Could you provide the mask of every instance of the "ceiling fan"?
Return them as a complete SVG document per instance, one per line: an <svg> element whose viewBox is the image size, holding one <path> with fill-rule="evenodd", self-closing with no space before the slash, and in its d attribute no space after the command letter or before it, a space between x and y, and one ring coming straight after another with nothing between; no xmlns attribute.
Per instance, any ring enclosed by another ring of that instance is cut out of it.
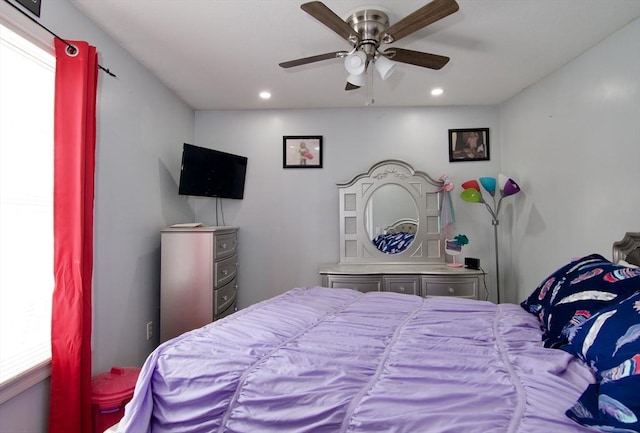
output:
<svg viewBox="0 0 640 433"><path fill-rule="evenodd" d="M318 20L350 43L353 48L349 51L337 51L283 62L279 64L282 68L289 68L329 59L344 58L348 76L345 90L354 90L364 85L366 73L369 64L374 63L383 80L392 74L397 62L410 64L431 69L440 69L448 63L449 57L406 49L391 47L384 50L380 49L381 44L390 44L459 10L459 6L455 0L434 0L390 26L388 16L383 11L372 9L364 9L355 13L343 20L320 1L313 1L302 4L301 9Z"/></svg>

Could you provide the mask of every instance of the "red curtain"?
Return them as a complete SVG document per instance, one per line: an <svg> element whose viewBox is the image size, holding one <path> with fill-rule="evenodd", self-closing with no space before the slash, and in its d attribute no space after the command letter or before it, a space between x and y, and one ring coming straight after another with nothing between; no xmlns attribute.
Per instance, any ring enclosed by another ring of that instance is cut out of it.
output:
<svg viewBox="0 0 640 433"><path fill-rule="evenodd" d="M49 433L90 433L92 429L91 410L91 342L92 308L93 229L94 174L95 160L97 64L96 49L85 42L74 41L70 42L76 48L74 53L63 41L55 40L56 64L54 128L54 266L55 282L52 311L52 359Z"/></svg>

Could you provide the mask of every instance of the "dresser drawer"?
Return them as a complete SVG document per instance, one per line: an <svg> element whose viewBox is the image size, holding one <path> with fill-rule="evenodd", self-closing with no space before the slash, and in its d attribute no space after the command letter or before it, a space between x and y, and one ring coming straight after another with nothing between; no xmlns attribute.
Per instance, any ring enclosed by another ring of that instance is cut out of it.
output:
<svg viewBox="0 0 640 433"><path fill-rule="evenodd" d="M214 286L218 288L223 286L232 280L236 276L237 270L237 258L234 256L229 258L215 263L214 266L215 269L214 274Z"/></svg>
<svg viewBox="0 0 640 433"><path fill-rule="evenodd" d="M226 234L218 234L215 236L214 251L214 260L220 260L225 258L230 257L235 255L236 251L237 242L236 233L230 233Z"/></svg>
<svg viewBox="0 0 640 433"><path fill-rule="evenodd" d="M227 284L222 287L215 290L214 293L214 319L216 319L229 307L233 304L235 304L236 295L238 287L236 278L235 278Z"/></svg>
<svg viewBox="0 0 640 433"><path fill-rule="evenodd" d="M420 295L420 278L417 276L384 276L383 283L384 291L400 293L407 294Z"/></svg>
<svg viewBox="0 0 640 433"><path fill-rule="evenodd" d="M443 296L462 297L476 299L478 294L478 278L468 278L426 277L422 277L422 295L426 297L431 296Z"/></svg>
<svg viewBox="0 0 640 433"><path fill-rule="evenodd" d="M326 287L335 288L351 288L362 292L377 291L381 291L382 287L382 279L380 276L358 275L328 275L323 283Z"/></svg>
<svg viewBox="0 0 640 433"><path fill-rule="evenodd" d="M223 318L237 311L235 299L234 302L231 304L214 319L218 320Z"/></svg>

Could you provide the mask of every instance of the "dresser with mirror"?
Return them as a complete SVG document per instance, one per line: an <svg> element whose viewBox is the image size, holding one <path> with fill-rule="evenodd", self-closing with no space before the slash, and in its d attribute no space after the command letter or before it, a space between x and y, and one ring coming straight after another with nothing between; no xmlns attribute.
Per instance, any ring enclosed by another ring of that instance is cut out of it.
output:
<svg viewBox="0 0 640 433"><path fill-rule="evenodd" d="M445 239L441 229L441 213L444 181L436 180L426 173L414 170L408 163L398 160L385 160L375 164L366 172L357 175L347 182L338 184L339 195L340 259L339 263L321 265L320 271L323 286L337 288L352 288L361 291L388 291L419 295L424 297L437 296L450 296L480 299L486 298L483 271L447 265L444 249Z"/></svg>

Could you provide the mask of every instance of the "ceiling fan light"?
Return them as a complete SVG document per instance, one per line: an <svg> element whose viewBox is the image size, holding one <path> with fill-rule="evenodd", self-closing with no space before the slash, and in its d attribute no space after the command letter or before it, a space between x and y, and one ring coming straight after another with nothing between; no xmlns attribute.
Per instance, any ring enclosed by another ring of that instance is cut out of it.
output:
<svg viewBox="0 0 640 433"><path fill-rule="evenodd" d="M363 73L359 74L351 74L347 77L347 81L353 85L359 87L361 87L365 85L365 79L366 75Z"/></svg>
<svg viewBox="0 0 640 433"><path fill-rule="evenodd" d="M378 72L383 80L386 80L394 71L397 64L393 61L382 55L379 55L375 61L375 67Z"/></svg>
<svg viewBox="0 0 640 433"><path fill-rule="evenodd" d="M352 75L358 75L363 73L365 69L366 65L366 54L361 51L357 51L350 54L345 58L345 69Z"/></svg>

